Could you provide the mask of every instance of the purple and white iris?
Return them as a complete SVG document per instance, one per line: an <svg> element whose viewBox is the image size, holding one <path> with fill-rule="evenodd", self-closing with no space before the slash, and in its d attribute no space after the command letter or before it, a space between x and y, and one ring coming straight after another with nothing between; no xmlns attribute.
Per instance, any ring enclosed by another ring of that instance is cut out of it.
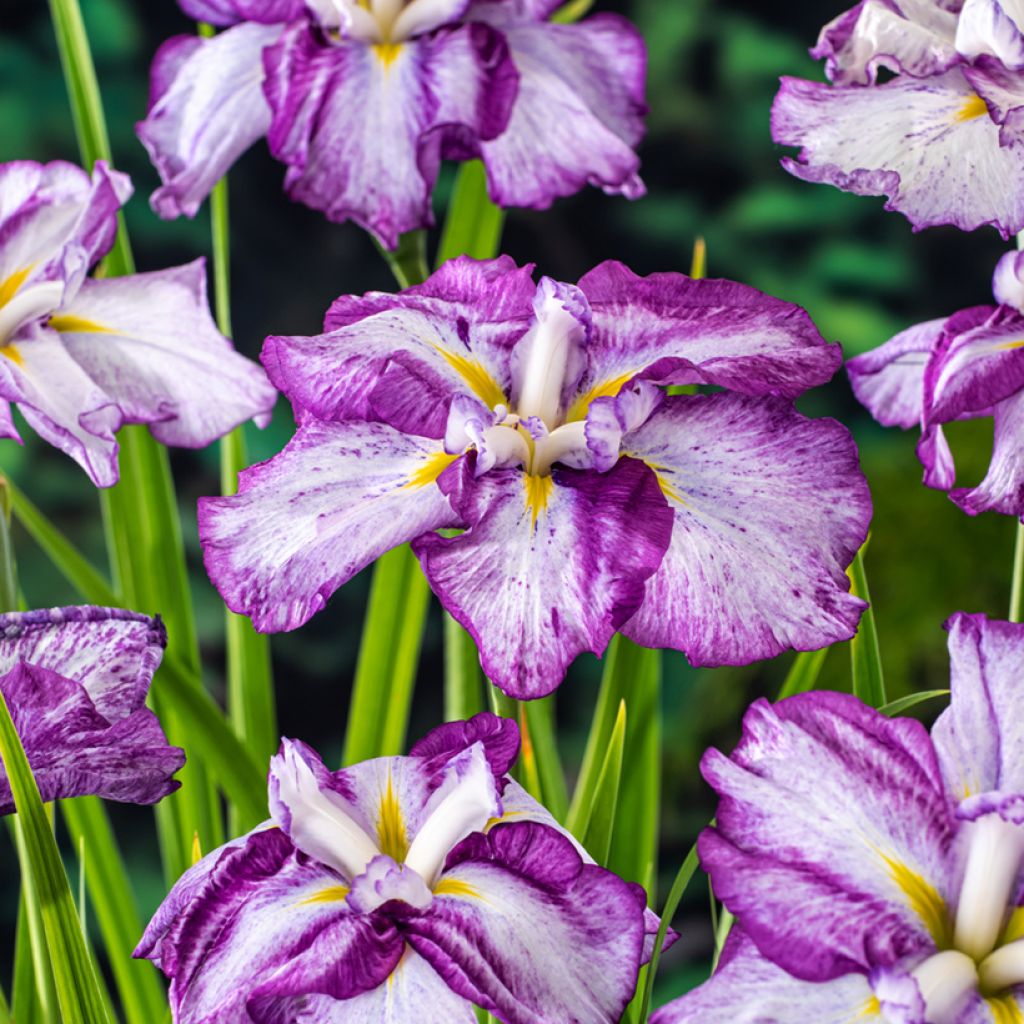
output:
<svg viewBox="0 0 1024 1024"><path fill-rule="evenodd" d="M98 162L91 177L75 165L59 162L44 165L26 161L0 165L0 436L20 440L9 408L12 401L40 436L75 459L98 487L112 486L118 479L116 431L125 424L145 423L161 444L202 448L249 418L268 418L277 395L258 366L238 354L216 329L207 307L204 260L163 271L99 280L85 276L115 242L117 211L132 192L129 179Z"/></svg>
<svg viewBox="0 0 1024 1024"><path fill-rule="evenodd" d="M917 229L948 223L965 230L993 224L1005 237L1024 229L1024 7L1018 0L864 0L825 26L812 56L825 59L830 85L784 77L773 111L773 137L779 144L802 147L799 157L782 161L787 170L804 180L828 183L855 194L888 196L887 208L903 213ZM879 71L895 74L895 79L878 84Z"/></svg>
<svg viewBox="0 0 1024 1024"><path fill-rule="evenodd" d="M285 740L270 766L270 823L206 856L179 880L149 926L136 954L153 960L171 980L170 997L176 1024L262 1024L300 1020L314 1024L475 1024L474 1004L509 1024L615 1024L633 994L647 933L657 929L640 888L593 864L543 808L506 775L518 752L519 736L514 722L486 714L437 728L412 748L411 756L374 759L332 774L303 743Z"/></svg>
<svg viewBox="0 0 1024 1024"><path fill-rule="evenodd" d="M179 787L172 776L185 764L182 750L168 745L156 716L145 707L147 692L167 641L160 621L127 611L86 606L0 615L0 686L44 801L87 795L140 804L153 804ZM0 763L0 815L15 810L6 773Z"/></svg>
<svg viewBox="0 0 1024 1024"><path fill-rule="evenodd" d="M227 28L211 40L182 35L166 42L153 62L150 111L137 130L163 180L152 201L160 216L192 215L220 177L251 144L266 135L273 154L287 165L286 186L291 196L339 221L352 219L393 249L400 233L432 224L430 199L441 159L483 159L492 199L500 205L543 208L589 183L634 198L644 193L633 148L643 135L646 50L635 28L623 18L605 13L571 25L550 22L558 0L179 0L187 15Z"/></svg>
<svg viewBox="0 0 1024 1024"><path fill-rule="evenodd" d="M400 293L341 297L328 312L321 337L268 337L262 358L271 378L295 406L299 430L282 454L242 473L238 496L200 500L200 527L207 570L231 609L250 616L259 631L293 630L322 608L333 591L387 550L410 540L442 605L475 637L487 676L510 695L531 699L553 691L580 651L602 652L617 628L641 645L682 649L694 664L743 664L790 648L813 649L853 635L864 604L849 594L844 569L865 537L871 504L849 432L834 420L808 420L794 410L791 398L831 377L841 360L838 345L826 345L803 310L738 284L662 274L640 279L619 263L603 263L575 285L533 278L507 258L480 263L464 258L447 264L423 284ZM714 384L720 394L667 396L669 384ZM466 531L454 536L435 532L452 526Z"/></svg>
<svg viewBox="0 0 1024 1024"><path fill-rule="evenodd" d="M925 485L948 491L952 500L970 516L991 510L1024 518L1024 469L1019 456L1024 427L1024 254L1010 251L997 264L993 288L998 306L979 306L909 328L875 350L853 359L846 365L855 394L880 424L907 429L919 425L923 433L916 452L925 469ZM992 459L985 479L975 488L955 488L955 464L943 431L943 423L993 416L995 427Z"/></svg>
<svg viewBox="0 0 1024 1024"><path fill-rule="evenodd" d="M715 826L702 834L698 849L717 895L737 917L721 968L707 984L655 1014L653 1024L732 1024L737 1021L789 1024L884 1021L888 1024L1010 1024L1024 1015L1024 679L1024 626L958 613L947 624L951 662L951 704L929 733L914 719L891 719L843 693L809 693L772 704L759 700L747 711L741 743L730 757L712 749L703 758L702 773L720 796Z"/></svg>

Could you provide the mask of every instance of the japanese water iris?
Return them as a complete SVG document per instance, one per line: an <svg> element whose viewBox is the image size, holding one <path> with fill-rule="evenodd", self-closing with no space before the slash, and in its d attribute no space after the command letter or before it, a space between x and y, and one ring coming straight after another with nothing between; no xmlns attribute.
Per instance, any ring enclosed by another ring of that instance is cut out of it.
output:
<svg viewBox="0 0 1024 1024"><path fill-rule="evenodd" d="M80 168L64 163L17 162L0 165L0 436L19 439L9 405L14 402L37 434L75 459L98 487L112 486L118 478L116 431L124 424L145 423L159 442L184 447L204 447L246 419L268 417L277 395L260 368L237 353L215 327L208 310L203 260L178 268L111 279L88 279L87 273L112 246L117 228L117 211L131 193L129 179L98 162L91 177Z"/></svg>
<svg viewBox="0 0 1024 1024"><path fill-rule="evenodd" d="M277 0L180 0L188 15L227 28L212 40L178 36L166 43L154 60L150 111L137 130L163 180L152 201L160 216L194 215L203 198L243 151L265 134L274 155L288 166L286 186L291 196L339 221L353 219L393 249L401 232L432 224L430 198L441 159L484 159L492 198L501 205L541 208L589 183L633 197L643 194L634 147L643 133L646 52L637 31L619 16L602 14L570 26L549 21L558 0Z"/></svg>
<svg viewBox="0 0 1024 1024"><path fill-rule="evenodd" d="M0 615L0 686L44 801L90 794L140 804L154 803L179 787L172 776L184 765L183 751L169 745L154 714L145 707L148 690L166 643L166 634L159 620L114 608L72 607ZM6 773L0 764L0 815L15 809Z"/></svg>
<svg viewBox="0 0 1024 1024"><path fill-rule="evenodd" d="M170 996L176 1024L307 1021L311 1024L475 1024L474 1005L487 1009L507 1024L615 1024L634 990L646 941L644 892L589 861L538 803L506 775L519 750L515 723L485 714L443 726L420 741L407 757L379 758L331 774L309 747L286 739L270 767L270 823L210 854L181 878L153 919L135 955L150 957L171 979Z"/></svg>
<svg viewBox="0 0 1024 1024"><path fill-rule="evenodd" d="M1019 455L1024 419L1024 255L1011 251L1000 260L993 279L997 306L980 306L909 328L877 349L849 361L847 368L856 395L880 424L907 429L919 425L923 434L916 450L925 469L924 480L928 486L948 491L953 501L971 516L989 510L1024 517L1024 470ZM955 464L942 427L956 420L993 417L995 426L992 460L984 480L975 488L955 488Z"/></svg>
<svg viewBox="0 0 1024 1024"><path fill-rule="evenodd" d="M893 1024L1006 1024L1024 1019L1024 937L1021 882L1024 859L1024 749L1022 738L1024 626L958 613L948 623L951 663L951 704L929 733L914 719L891 719L843 693L809 693L771 705L760 700L747 712L741 743L730 757L711 750L701 769L720 797L715 827L702 834L698 850L718 896L736 916L737 926L719 970L706 985L656 1014L656 1024L710 1023L752 1020L785 1024L884 1021Z"/></svg>
<svg viewBox="0 0 1024 1024"><path fill-rule="evenodd" d="M788 171L805 180L828 183L856 194L888 196L887 208L902 212L916 228L950 223L968 231L991 223L1005 236L1024 229L1024 136L1020 114L1024 104L1024 8L1018 0L864 0L825 26L812 55L824 59L832 86L784 77L773 111L773 135L777 143L802 147L798 158L783 161ZM879 72L893 79L879 83Z"/></svg>
<svg viewBox="0 0 1024 1024"><path fill-rule="evenodd" d="M662 274L640 279L619 263L604 263L575 285L532 279L530 270L503 258L487 262L453 260L420 286L401 293L339 298L327 315L323 336L267 338L262 357L270 377L292 400L300 427L289 446L275 458L242 474L238 496L200 501L200 527L207 570L230 607L267 632L296 628L318 611L337 588L386 550L411 539L432 587L450 613L474 635L487 676L512 696L534 699L558 687L570 662L584 649L601 653L617 628L642 645L683 649L695 664L745 663L790 648L813 649L853 634L863 605L849 594L844 569L865 536L871 505L849 432L832 420L807 420L793 409L791 397L830 378L841 359L838 346L825 344L803 310L738 284ZM720 393L668 396L663 385L712 384Z"/></svg>

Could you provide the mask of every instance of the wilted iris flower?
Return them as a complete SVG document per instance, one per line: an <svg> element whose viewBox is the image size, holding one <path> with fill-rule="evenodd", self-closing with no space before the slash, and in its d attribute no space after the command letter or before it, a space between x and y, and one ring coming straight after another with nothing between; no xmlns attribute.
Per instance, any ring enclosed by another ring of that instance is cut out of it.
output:
<svg viewBox="0 0 1024 1024"><path fill-rule="evenodd" d="M122 610L85 606L0 615L0 686L44 801L86 795L150 805L179 787L172 777L185 763L183 751L168 745L157 718L144 706L152 677L161 659L167 636L160 621ZM0 815L15 810L6 773L0 763Z"/></svg>
<svg viewBox="0 0 1024 1024"><path fill-rule="evenodd" d="M91 177L75 165L58 162L43 165L25 161L0 165L0 436L20 440L8 404L13 402L40 436L75 459L98 487L112 486L118 479L116 431L124 424L145 423L160 443L185 447L204 447L247 419L268 417L277 395L258 366L240 356L216 329L207 306L204 260L168 270L100 280L85 276L114 243L117 211L132 191L129 179L98 162Z"/></svg>
<svg viewBox="0 0 1024 1024"><path fill-rule="evenodd" d="M1011 1024L1024 1016L1024 914L1020 880L1024 854L1024 626L959 613L950 620L951 704L929 733L914 719L891 719L843 693L809 693L771 705L758 700L745 716L743 739L730 758L713 749L705 755L701 770L720 796L715 826L701 835L699 851L716 893L738 920L719 970L707 984L655 1014L653 1024L726 1024L755 1020L769 1024L884 1022L888 1024Z"/></svg>
<svg viewBox="0 0 1024 1024"><path fill-rule="evenodd" d="M773 111L773 135L777 143L801 147L799 157L782 162L793 175L862 195L886 195L887 208L902 212L917 229L948 223L967 231L991 223L1006 237L1024 228L1024 8L1017 0L864 0L825 26L812 56L824 59L832 86L785 77Z"/></svg>
<svg viewBox="0 0 1024 1024"><path fill-rule="evenodd" d="M270 823L206 856L178 882L148 928L136 955L152 959L171 979L170 996L176 1024L255 1022L475 1024L474 1004L510 1024L615 1024L633 993L645 946L645 899L642 889L589 862L547 812L506 775L518 752L518 732L513 722L485 714L436 729L412 748L411 756L374 759L332 774L305 744L286 740L270 765Z"/></svg>
<svg viewBox="0 0 1024 1024"><path fill-rule="evenodd" d="M1024 253L1007 253L997 265L993 287L998 306L980 306L910 328L873 351L849 361L847 368L855 394L881 424L906 429L919 425L923 433L916 452L925 468L924 481L928 486L949 491L952 500L971 516L989 510L1024 517L1024 467L1019 456L1024 427ZM975 488L954 488L955 466L942 426L953 421L994 416L995 429L992 459L985 479Z"/></svg>
<svg viewBox="0 0 1024 1024"><path fill-rule="evenodd" d="M238 496L200 501L200 527L207 570L228 604L264 631L293 630L317 612L336 589L383 552L410 539L443 606L476 638L488 677L513 697L536 698L558 687L570 662L585 649L600 654L617 628L642 645L682 649L695 664L743 664L790 648L813 649L852 636L864 604L850 595L844 570L865 536L871 505L850 434L834 420L807 420L793 409L791 398L831 377L840 360L839 346L825 344L803 310L741 285L661 273L640 279L619 263L603 263L575 285L532 280L531 271L503 258L487 262L453 260L421 285L400 293L340 298L329 311L321 337L267 338L262 358L271 378L293 401L300 429L281 455L242 474ZM667 396L662 385L708 384L721 393Z"/></svg>
<svg viewBox="0 0 1024 1024"><path fill-rule="evenodd" d="M550 22L559 0L276 0L179 0L191 17L227 28L213 39L180 36L167 41L153 63L150 111L137 130L164 182L152 200L160 216L193 215L211 188L243 151L265 134L273 154L287 165L286 186L290 195L340 221L351 218L393 249L400 233L432 224L430 197L442 159L484 159L491 197L500 205L542 208L589 183L633 198L644 193L633 148L643 134L646 51L637 31L618 15L602 14L571 25Z"/></svg>

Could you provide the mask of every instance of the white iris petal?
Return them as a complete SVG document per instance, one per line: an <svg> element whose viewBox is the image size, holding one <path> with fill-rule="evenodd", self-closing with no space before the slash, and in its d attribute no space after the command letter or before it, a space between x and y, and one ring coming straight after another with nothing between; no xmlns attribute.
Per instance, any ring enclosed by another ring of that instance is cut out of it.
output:
<svg viewBox="0 0 1024 1024"><path fill-rule="evenodd" d="M4 344L14 333L20 327L24 324L51 314L63 300L65 286L63 282L54 281L41 283L21 290L0 308L0 344Z"/></svg>

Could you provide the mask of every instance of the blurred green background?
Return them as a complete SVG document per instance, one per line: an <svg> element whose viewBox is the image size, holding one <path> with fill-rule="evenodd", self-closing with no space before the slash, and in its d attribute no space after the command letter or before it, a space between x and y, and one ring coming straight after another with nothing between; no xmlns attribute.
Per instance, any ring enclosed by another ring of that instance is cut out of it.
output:
<svg viewBox="0 0 1024 1024"><path fill-rule="evenodd" d="M990 272L1006 244L991 230L967 236L948 228L915 235L901 216L883 213L881 200L857 198L794 180L781 171L768 128L768 111L781 73L821 77L807 53L822 22L842 9L804 0L780 6L740 0L599 0L596 9L618 10L637 22L650 45L649 132L641 151L650 195L634 204L589 190L543 213L512 211L504 251L559 279L574 280L600 259L619 258L641 273L688 269L695 235L707 237L710 275L742 280L807 308L829 340L840 340L849 356L873 347L909 324L990 300ZM836 416L858 439L876 508L868 568L891 695L947 685L947 663L941 622L956 609L1006 615L1014 523L994 515L969 520L943 496L923 489L912 436L880 429L858 407L843 376L800 402L807 414ZM334 226L281 193L282 170L260 142L239 164L231 179L234 315L239 348L256 358L264 335L315 333L335 295L394 285L368 238L353 225ZM132 129L146 109L148 62L163 38L193 28L171 0L82 0L110 120L116 162L137 184L126 214L141 271L185 262L208 250L208 221L160 222L146 204L157 180ZM791 657L742 669L693 671L679 654L665 656L662 882L659 904L684 854L714 809L695 766L710 744L731 747L750 699L776 692ZM340 749L367 584L364 572L303 630L274 639L281 731L307 740L332 761ZM65 93L45 5L0 1L0 159L77 159ZM0 466L102 565L103 551L98 502L86 476L25 428L26 446L0 444ZM195 531L195 498L217 492L217 454L212 451L173 454L210 688L222 693L222 605L202 572ZM712 940L706 881L696 878L678 919L683 938L664 962L659 1001L706 977ZM597 659L584 656L559 692L558 713L565 760L572 771L578 765L601 670ZM151 814L138 808L114 809L147 914L163 895ZM434 606L424 650L411 731L416 737L441 719L441 621ZM75 603L76 597L21 532L16 537L23 587L32 606ZM963 424L951 434L964 482L980 480L991 448L988 424ZM7 975L18 874L11 849L3 847L0 866L0 977ZM250 433L254 458L266 458L284 446L293 426L283 402L270 429ZM822 679L830 688L848 686L848 654L843 644L828 656ZM437 194L439 212L452 178L447 171Z"/></svg>

